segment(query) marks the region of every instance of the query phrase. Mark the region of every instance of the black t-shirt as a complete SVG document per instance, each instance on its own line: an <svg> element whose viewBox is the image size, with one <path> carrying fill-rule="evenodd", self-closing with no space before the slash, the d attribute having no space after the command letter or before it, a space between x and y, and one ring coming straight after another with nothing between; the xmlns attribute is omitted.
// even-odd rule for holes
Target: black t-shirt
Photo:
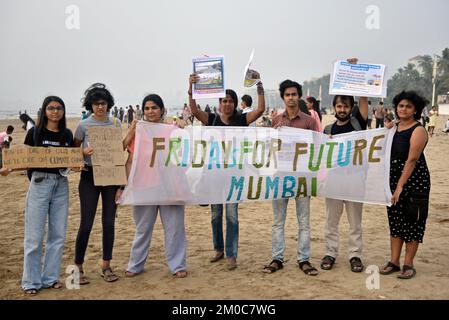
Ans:
<svg viewBox="0 0 449 320"><path fill-rule="evenodd" d="M247 114L236 114L230 119L231 123L230 124L226 124L222 122L220 116L214 113L209 113L208 116L208 121L207 126L248 126L247 121Z"/></svg>
<svg viewBox="0 0 449 320"><path fill-rule="evenodd" d="M407 160L409 152L410 146L410 141L414 130L418 127L423 125L418 122L413 126L405 130L399 131L401 132L396 131L392 142L391 155L391 160L401 159L403 160ZM423 151L420 156L419 160L425 160Z"/></svg>
<svg viewBox="0 0 449 320"><path fill-rule="evenodd" d="M34 127L28 131L25 139L24 144L31 146L48 147L74 147L73 133L68 129L60 132L54 132L47 130L45 127L42 132L37 139L37 143L35 143L34 138L34 131L38 128ZM30 171L36 171L50 173L54 173L58 174L60 169L66 169L64 168L31 168Z"/></svg>
<svg viewBox="0 0 449 320"><path fill-rule="evenodd" d="M342 126L337 125L336 122L332 125L331 134L331 135L335 135L352 132L356 129L352 126L351 121L347 121L349 122ZM359 111L353 117L355 117L359 123L362 130L366 130L367 126L367 122L362 116Z"/></svg>

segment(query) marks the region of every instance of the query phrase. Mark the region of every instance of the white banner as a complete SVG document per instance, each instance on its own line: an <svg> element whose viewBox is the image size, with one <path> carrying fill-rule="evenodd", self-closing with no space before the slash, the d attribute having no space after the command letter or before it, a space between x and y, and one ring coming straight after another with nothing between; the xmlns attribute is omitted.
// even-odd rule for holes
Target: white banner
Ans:
<svg viewBox="0 0 449 320"><path fill-rule="evenodd" d="M355 132L332 137L313 131L284 127L277 129L258 127L190 127L182 129L169 125L140 122L137 125L135 152L129 179L121 200L121 204L135 205L158 204L209 204L264 200L303 196L313 196L334 198L374 204L389 205L391 196L389 185L389 169L391 144L394 130L380 129Z"/></svg>

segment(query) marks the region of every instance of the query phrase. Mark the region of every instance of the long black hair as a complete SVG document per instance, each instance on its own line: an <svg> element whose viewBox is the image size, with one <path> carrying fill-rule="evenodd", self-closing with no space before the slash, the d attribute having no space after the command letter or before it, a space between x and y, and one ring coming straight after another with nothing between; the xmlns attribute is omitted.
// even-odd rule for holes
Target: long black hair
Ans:
<svg viewBox="0 0 449 320"><path fill-rule="evenodd" d="M234 105L234 110L232 115L229 119L229 123L232 127L232 125L237 125L238 121L238 112L237 108L238 104L238 97L235 91L231 89L226 89L225 94L230 96L232 98ZM219 102L221 102L223 98L221 98L220 97Z"/></svg>
<svg viewBox="0 0 449 320"><path fill-rule="evenodd" d="M22 127L25 131L27 126L28 121L32 122L34 126L35 124L35 123L33 119L27 114L26 113L22 113L19 115L19 119L23 122L24 125Z"/></svg>
<svg viewBox="0 0 449 320"><path fill-rule="evenodd" d="M48 122L48 118L46 114L46 107L52 102L56 102L60 104L63 108L63 117L59 120L58 125L59 132L61 133L61 145L64 145L66 141L66 136L64 132L66 128L66 110L64 102L60 97L56 96L47 96L44 100L42 104L42 108L40 113L40 117L39 117L37 126L34 127L34 130L37 130L37 139L38 141L43 132L44 128L46 128Z"/></svg>
<svg viewBox="0 0 449 320"><path fill-rule="evenodd" d="M313 111L314 109L318 114L320 121L322 121L322 117L320 109L320 105L319 103L314 97L310 96L305 99L310 103L312 103L313 107Z"/></svg>

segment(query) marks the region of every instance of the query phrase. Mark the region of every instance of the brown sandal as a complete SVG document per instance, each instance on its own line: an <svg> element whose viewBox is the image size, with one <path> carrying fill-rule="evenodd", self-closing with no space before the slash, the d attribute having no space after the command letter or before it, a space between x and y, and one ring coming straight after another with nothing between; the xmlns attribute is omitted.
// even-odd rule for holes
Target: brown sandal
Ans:
<svg viewBox="0 0 449 320"><path fill-rule="evenodd" d="M270 264L264 267L263 272L268 273L273 273L283 268L283 262L275 259L270 262Z"/></svg>
<svg viewBox="0 0 449 320"><path fill-rule="evenodd" d="M79 271L79 285L86 285L90 283L89 279L85 276L84 271Z"/></svg>
<svg viewBox="0 0 449 320"><path fill-rule="evenodd" d="M304 262L299 262L299 268L307 275L314 276L318 275L318 270L314 267L313 267L309 261L302 261Z"/></svg>
<svg viewBox="0 0 449 320"><path fill-rule="evenodd" d="M106 282L114 282L118 280L119 279L117 275L112 271L111 267L108 267L104 269L103 268L101 277L102 276Z"/></svg>

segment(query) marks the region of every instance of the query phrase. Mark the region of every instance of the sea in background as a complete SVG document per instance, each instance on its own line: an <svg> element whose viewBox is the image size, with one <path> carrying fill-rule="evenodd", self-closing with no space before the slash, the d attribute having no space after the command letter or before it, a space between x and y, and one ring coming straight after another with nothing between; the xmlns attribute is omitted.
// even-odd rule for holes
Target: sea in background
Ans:
<svg viewBox="0 0 449 320"><path fill-rule="evenodd" d="M37 114L38 108L22 109L4 108L0 107L0 119L18 119L19 115L19 112L25 113L25 110L28 115L30 115L32 119L37 119ZM81 117L81 112L84 110L79 107L73 107L67 106L66 117L72 118ZM182 114L183 106L174 106L172 107L168 107L167 114L168 116L172 116L177 114L180 115Z"/></svg>

